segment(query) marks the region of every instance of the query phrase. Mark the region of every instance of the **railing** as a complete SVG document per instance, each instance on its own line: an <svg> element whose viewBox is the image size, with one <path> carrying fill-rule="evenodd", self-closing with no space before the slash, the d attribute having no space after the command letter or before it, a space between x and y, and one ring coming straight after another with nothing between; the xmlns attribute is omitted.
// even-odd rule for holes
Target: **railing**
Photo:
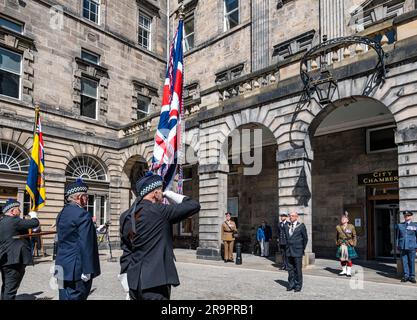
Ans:
<svg viewBox="0 0 417 320"><path fill-rule="evenodd" d="M139 120L129 125L122 129L122 136L127 137L125 136L130 136L141 132L148 131L151 129L152 123L152 118L146 118L142 120Z"/></svg>
<svg viewBox="0 0 417 320"><path fill-rule="evenodd" d="M224 101L234 97L247 94L252 91L265 87L277 84L279 77L278 66L272 66L253 73L249 75L242 76L227 83L217 86L218 88L219 100Z"/></svg>

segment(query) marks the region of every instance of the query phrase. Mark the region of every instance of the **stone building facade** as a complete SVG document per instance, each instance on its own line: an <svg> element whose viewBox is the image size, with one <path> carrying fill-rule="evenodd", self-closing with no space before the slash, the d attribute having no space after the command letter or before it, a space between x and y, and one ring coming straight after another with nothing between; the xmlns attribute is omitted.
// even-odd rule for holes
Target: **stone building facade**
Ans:
<svg viewBox="0 0 417 320"><path fill-rule="evenodd" d="M240 229L245 251L253 252L256 227L265 219L274 227L279 212L296 210L307 227L310 239L305 262L313 262L315 256L334 256L334 229L343 211L348 211L359 232L359 254L363 258L391 257L394 253L392 227L400 219L399 210L417 210L417 108L414 101L417 89L417 3L413 0L251 0L186 0L185 5L185 139L184 192L200 199L202 209L198 215L174 228L178 245L197 248L198 258L219 259L221 255L220 226L226 211L232 211ZM177 23L178 0L162 1L151 0L91 1L86 13L81 1L25 1L1 0L1 18L25 25L21 33L0 26L0 47L21 55L20 94L16 99L0 95L1 146L13 146L24 157L30 150L34 103L40 103L43 117L46 149L48 206L43 209L43 224L48 228L62 205L64 184L80 174L75 168L85 167L95 197L91 200L92 212L112 222L112 240L117 241L119 213L126 209L134 196L130 190L133 183L150 163L166 60L166 37L168 29L171 38ZM385 65L389 71L382 85L364 95L364 89L375 68L377 56L365 46L348 46L335 49L328 63L337 81L338 91L333 103L322 104L315 94L301 113L295 113L304 89L300 76L300 62L308 50L321 43L324 35L329 39L356 35L368 37L380 42L386 54ZM23 201L25 169L0 163L0 183L5 197L14 194ZM244 174L256 163L236 163L232 140L235 133L252 135L252 142L242 147L249 158L256 153L261 156L261 170L255 175ZM88 89L95 86L83 78L95 81L97 88L95 119L91 119ZM57 21L64 21L60 28L51 30ZM309 61L308 69L318 62Z"/></svg>

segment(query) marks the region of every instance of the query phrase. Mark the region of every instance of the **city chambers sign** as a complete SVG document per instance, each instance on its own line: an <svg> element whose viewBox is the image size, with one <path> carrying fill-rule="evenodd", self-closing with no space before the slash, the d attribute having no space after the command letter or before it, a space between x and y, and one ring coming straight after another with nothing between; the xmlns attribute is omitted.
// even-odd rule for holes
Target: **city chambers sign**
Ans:
<svg viewBox="0 0 417 320"><path fill-rule="evenodd" d="M381 171L365 174L359 175L358 178L358 184L361 185L372 185L379 184L394 183L398 183L399 179L398 178L398 172L397 170L393 170L391 171Z"/></svg>

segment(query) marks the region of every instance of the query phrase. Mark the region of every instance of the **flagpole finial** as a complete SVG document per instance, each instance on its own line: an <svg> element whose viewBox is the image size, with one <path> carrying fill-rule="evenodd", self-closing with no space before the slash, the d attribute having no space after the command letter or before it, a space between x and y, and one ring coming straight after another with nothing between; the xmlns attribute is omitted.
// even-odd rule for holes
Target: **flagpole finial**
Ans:
<svg viewBox="0 0 417 320"><path fill-rule="evenodd" d="M178 11L178 15L179 19L184 20L185 16L185 7L183 1L181 1Z"/></svg>

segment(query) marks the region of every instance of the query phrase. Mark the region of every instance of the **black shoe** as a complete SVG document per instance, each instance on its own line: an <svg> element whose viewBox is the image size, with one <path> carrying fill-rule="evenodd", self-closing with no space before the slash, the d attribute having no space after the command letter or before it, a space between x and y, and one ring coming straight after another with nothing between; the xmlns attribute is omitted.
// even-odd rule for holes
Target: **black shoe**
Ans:
<svg viewBox="0 0 417 320"><path fill-rule="evenodd" d="M404 277L401 279L401 282L406 282L410 279Z"/></svg>
<svg viewBox="0 0 417 320"><path fill-rule="evenodd" d="M301 292L301 288L297 288L293 291L296 292Z"/></svg>
<svg viewBox="0 0 417 320"><path fill-rule="evenodd" d="M287 291L291 291L295 289L293 287L289 287L285 290Z"/></svg>
<svg viewBox="0 0 417 320"><path fill-rule="evenodd" d="M416 283L416 279L414 278L410 278L409 280L410 282L415 284Z"/></svg>
<svg viewBox="0 0 417 320"><path fill-rule="evenodd" d="M224 263L227 263L228 261L229 260L224 260Z"/></svg>

